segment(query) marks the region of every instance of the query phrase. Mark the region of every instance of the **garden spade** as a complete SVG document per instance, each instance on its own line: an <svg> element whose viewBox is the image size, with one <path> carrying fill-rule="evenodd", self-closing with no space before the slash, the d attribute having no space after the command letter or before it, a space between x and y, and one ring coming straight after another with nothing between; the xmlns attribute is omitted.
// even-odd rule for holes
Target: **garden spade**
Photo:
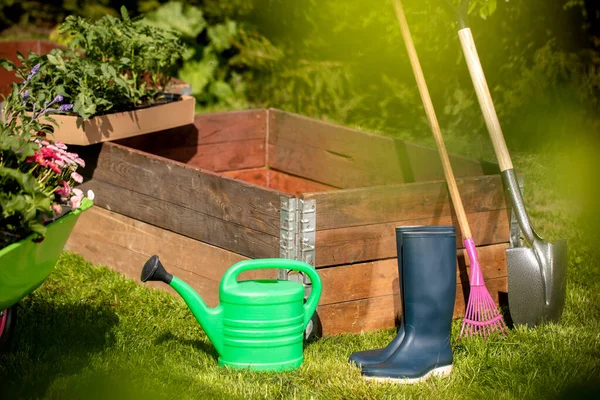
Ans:
<svg viewBox="0 0 600 400"><path fill-rule="evenodd" d="M540 237L534 229L529 219L495 109L478 55L472 34L467 21L468 0L463 0L459 8L455 8L449 1L444 1L456 13L459 30L458 34L467 64L500 167L503 185L525 240L529 247L523 246L519 243L507 249L506 254L508 269L508 299L511 316L515 324L525 324L532 327L544 322L552 321L556 322L560 319L565 302L567 258L567 244L565 240L549 242Z"/></svg>

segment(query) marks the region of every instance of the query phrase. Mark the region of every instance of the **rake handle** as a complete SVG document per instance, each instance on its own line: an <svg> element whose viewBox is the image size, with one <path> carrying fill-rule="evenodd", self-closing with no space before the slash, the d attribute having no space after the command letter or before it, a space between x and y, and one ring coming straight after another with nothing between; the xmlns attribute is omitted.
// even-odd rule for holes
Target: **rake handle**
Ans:
<svg viewBox="0 0 600 400"><path fill-rule="evenodd" d="M393 0L397 18L399 22L404 41L415 77L421 98L423 102L425 110L436 144L438 152L440 156L444 174L462 233L464 239L472 238L472 235L464 207L459 193L455 178L442 136L441 131L418 57L410 32L404 11L400 0Z"/></svg>

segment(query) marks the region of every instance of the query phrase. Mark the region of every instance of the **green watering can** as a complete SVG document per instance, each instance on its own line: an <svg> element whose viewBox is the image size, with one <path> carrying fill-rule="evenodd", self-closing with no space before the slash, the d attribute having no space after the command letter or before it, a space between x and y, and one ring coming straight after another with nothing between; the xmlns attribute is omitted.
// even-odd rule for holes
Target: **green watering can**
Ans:
<svg viewBox="0 0 600 400"><path fill-rule="evenodd" d="M297 368L303 363L303 347L304 331L316 309L322 289L322 283L316 270L308 264L300 261L284 259L265 259L247 260L236 263L224 274L220 286L219 294L220 304L214 308L209 308L199 295L184 281L168 273L162 265L158 257L154 255L144 265L141 275L141 281L161 281L170 285L185 301L213 344L219 356L218 365L234 368L247 368L257 371L273 371L292 370ZM303 272L309 277L312 283L312 290L305 304L304 300L304 286L299 282L272 280L251 280L238 282L237 277L241 272L260 269L285 269Z"/></svg>

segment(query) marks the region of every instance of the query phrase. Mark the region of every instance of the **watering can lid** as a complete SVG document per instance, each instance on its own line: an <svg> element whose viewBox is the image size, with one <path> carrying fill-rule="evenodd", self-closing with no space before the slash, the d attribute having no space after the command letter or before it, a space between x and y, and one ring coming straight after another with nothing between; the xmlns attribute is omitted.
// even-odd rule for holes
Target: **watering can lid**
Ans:
<svg viewBox="0 0 600 400"><path fill-rule="evenodd" d="M238 304L273 304L298 301L302 302L304 298L304 288L302 284L297 282L292 281L262 279L258 280L250 280L238 282L237 284L229 287L225 290L221 290L220 295L220 301Z"/></svg>

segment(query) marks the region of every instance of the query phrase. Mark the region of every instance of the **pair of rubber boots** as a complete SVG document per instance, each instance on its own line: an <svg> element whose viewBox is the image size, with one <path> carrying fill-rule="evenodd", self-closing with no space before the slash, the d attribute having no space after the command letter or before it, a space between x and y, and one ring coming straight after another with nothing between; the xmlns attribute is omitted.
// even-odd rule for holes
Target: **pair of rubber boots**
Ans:
<svg viewBox="0 0 600 400"><path fill-rule="evenodd" d="M448 376L452 369L453 354L450 344L451 327L456 293L456 234L454 226L413 226L396 228L400 292L402 300L402 314L401 323L397 335L386 348L353 353L348 360L360 367L362 376L367 380L388 381L399 383L416 383L433 376Z"/></svg>

